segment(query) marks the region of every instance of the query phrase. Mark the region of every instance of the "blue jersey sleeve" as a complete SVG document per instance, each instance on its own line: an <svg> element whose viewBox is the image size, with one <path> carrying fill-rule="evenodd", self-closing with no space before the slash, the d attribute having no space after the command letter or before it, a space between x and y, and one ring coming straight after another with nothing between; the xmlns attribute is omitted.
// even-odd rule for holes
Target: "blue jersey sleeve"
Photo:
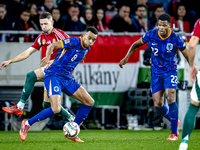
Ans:
<svg viewBox="0 0 200 150"><path fill-rule="evenodd" d="M63 48L71 48L77 45L78 44L76 39L72 37L62 40L60 40L61 46Z"/></svg>
<svg viewBox="0 0 200 150"><path fill-rule="evenodd" d="M181 51L185 50L186 46L185 43L182 38L178 35L177 38L177 49L179 49Z"/></svg>
<svg viewBox="0 0 200 150"><path fill-rule="evenodd" d="M150 32L151 30L147 32L143 35L144 36L140 38L142 44L143 43L144 44L149 42L150 38Z"/></svg>

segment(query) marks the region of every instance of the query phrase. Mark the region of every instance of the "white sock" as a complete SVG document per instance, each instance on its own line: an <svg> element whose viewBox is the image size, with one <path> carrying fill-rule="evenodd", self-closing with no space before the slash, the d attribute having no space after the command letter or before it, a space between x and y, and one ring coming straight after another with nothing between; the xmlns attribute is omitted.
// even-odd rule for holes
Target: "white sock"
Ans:
<svg viewBox="0 0 200 150"><path fill-rule="evenodd" d="M28 121L29 120L25 121L25 125L28 126L30 126L28 122Z"/></svg>
<svg viewBox="0 0 200 150"><path fill-rule="evenodd" d="M20 100L17 105L17 109L22 110L24 109L25 103L22 103Z"/></svg>

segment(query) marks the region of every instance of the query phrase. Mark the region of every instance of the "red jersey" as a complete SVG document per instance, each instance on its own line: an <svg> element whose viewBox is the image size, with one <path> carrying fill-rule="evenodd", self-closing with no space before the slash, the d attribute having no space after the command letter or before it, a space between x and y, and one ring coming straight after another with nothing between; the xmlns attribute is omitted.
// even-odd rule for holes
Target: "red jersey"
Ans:
<svg viewBox="0 0 200 150"><path fill-rule="evenodd" d="M191 36L198 36L196 37L200 38L200 19L198 19L197 22L196 22L192 32Z"/></svg>
<svg viewBox="0 0 200 150"><path fill-rule="evenodd" d="M47 46L48 46L54 42L68 38L70 37L61 30L53 28L52 32L51 33L47 35L46 33L41 33L37 38L34 43L31 47L32 47L38 50L41 50L42 54L42 58L46 56L46 54ZM51 60L55 59L56 55L60 49L54 49L50 59Z"/></svg>

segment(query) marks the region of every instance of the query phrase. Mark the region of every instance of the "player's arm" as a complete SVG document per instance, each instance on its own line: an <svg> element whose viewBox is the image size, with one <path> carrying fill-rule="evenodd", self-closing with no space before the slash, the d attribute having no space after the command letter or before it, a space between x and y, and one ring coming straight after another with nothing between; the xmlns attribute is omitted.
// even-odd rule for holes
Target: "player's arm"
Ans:
<svg viewBox="0 0 200 150"><path fill-rule="evenodd" d="M10 64L15 62L19 62L26 59L35 52L38 50L32 47L31 47L29 48L25 51L21 53L17 56L9 60L2 62L0 66L0 70L4 67L8 66Z"/></svg>
<svg viewBox="0 0 200 150"><path fill-rule="evenodd" d="M195 36L192 36L189 42L189 47L188 54L190 69L190 79L194 84L196 77L196 75L198 72L197 68L194 62L195 55L196 51L196 46L199 40L199 37Z"/></svg>
<svg viewBox="0 0 200 150"><path fill-rule="evenodd" d="M189 64L190 66L194 66L194 61L196 50L196 46L199 40L200 39L196 36L192 36L189 42L189 49L188 53L189 59Z"/></svg>
<svg viewBox="0 0 200 150"><path fill-rule="evenodd" d="M181 51L181 52L189 64L188 50L186 47L185 49Z"/></svg>
<svg viewBox="0 0 200 150"><path fill-rule="evenodd" d="M138 40L132 44L127 53L125 57L120 61L119 65L122 69L124 64L125 65L128 61L129 58L138 48L139 47L144 44L141 40L140 38L139 40Z"/></svg>
<svg viewBox="0 0 200 150"><path fill-rule="evenodd" d="M40 61L41 67L42 67L50 63L50 58L52 53L54 49L59 49L64 48L62 41L61 40L56 42L55 42L48 46L47 48L46 57L45 57Z"/></svg>

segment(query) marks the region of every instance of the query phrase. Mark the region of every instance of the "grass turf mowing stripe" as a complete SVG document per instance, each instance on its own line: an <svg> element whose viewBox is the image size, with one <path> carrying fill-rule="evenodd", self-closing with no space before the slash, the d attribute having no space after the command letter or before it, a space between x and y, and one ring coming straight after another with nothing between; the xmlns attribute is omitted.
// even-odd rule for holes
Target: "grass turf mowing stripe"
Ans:
<svg viewBox="0 0 200 150"><path fill-rule="evenodd" d="M178 141L168 141L165 139L169 136L170 132L169 130L157 131L144 131L122 130L81 130L79 137L86 142L84 143L76 143L70 140L64 138L64 135L62 134L62 130L58 130L54 131L29 131L27 137L26 141L21 141L19 135L17 131L10 131L6 132L2 131L0 133L0 149L5 150L19 150L46 150L44 149L53 150L61 150L65 149L72 150L76 149L81 150L177 150L181 141L181 133ZM200 130L194 130L189 141L189 149L200 149Z"/></svg>

